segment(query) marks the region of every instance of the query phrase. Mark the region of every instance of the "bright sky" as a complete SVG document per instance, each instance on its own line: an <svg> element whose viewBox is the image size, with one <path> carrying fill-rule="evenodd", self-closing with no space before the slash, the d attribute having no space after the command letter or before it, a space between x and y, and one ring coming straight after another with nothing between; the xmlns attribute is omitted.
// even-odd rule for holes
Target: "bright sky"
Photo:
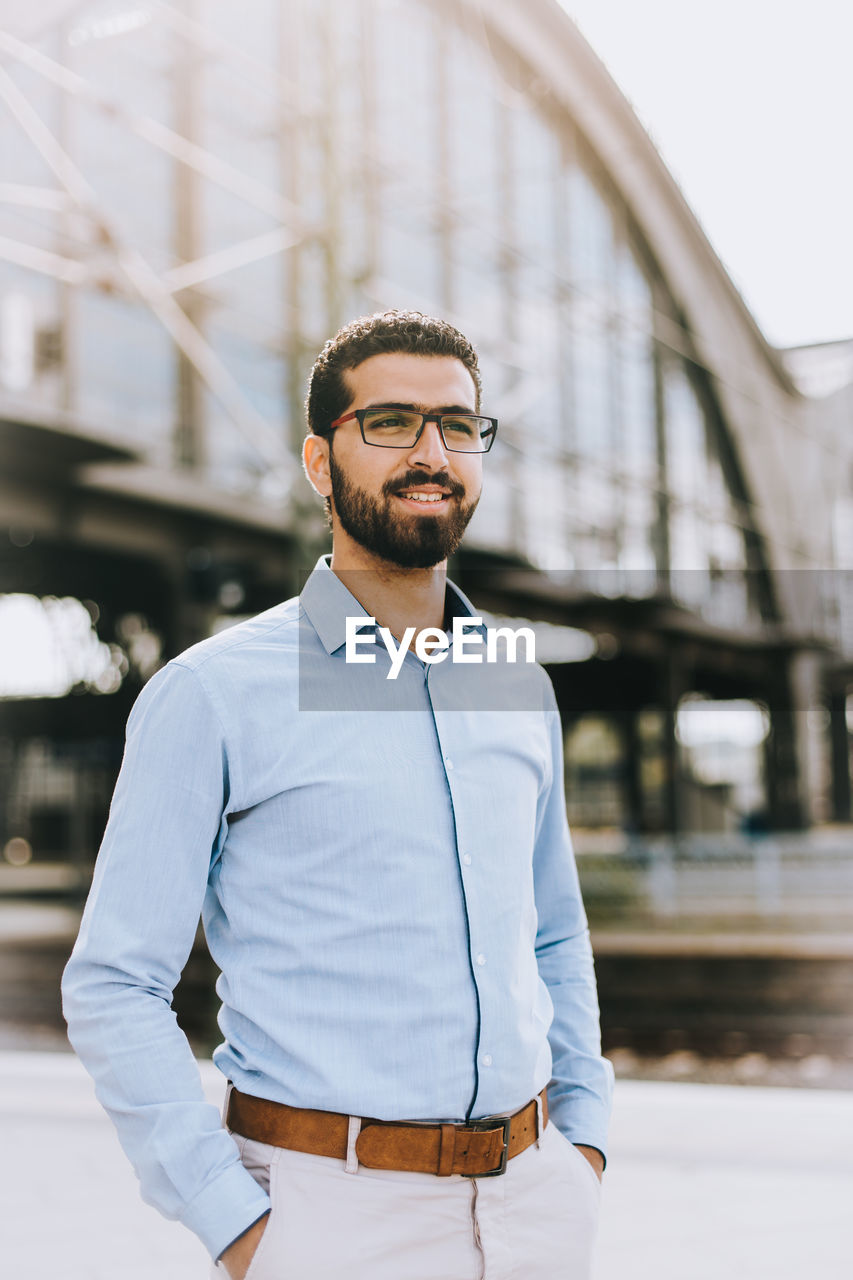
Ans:
<svg viewBox="0 0 853 1280"><path fill-rule="evenodd" d="M771 343L782 346L853 337L853 68L853 4L848 0L561 0L643 121L713 245Z"/></svg>

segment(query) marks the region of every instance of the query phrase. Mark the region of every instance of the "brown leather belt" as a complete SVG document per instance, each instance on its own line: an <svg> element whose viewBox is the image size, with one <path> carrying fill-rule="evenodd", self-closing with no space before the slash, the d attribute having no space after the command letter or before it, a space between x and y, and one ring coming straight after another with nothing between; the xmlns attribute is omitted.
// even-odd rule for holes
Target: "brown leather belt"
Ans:
<svg viewBox="0 0 853 1280"><path fill-rule="evenodd" d="M539 1133L537 1098L511 1116L463 1123L427 1124L363 1119L355 1146L358 1161L367 1168L431 1173L439 1176L460 1175L472 1177L496 1176L505 1172L507 1161L533 1144ZM348 1115L293 1107L241 1093L231 1086L224 1120L230 1130L250 1139L293 1150L340 1159L347 1159L349 1120ZM540 1093L543 1131L548 1119L546 1090Z"/></svg>

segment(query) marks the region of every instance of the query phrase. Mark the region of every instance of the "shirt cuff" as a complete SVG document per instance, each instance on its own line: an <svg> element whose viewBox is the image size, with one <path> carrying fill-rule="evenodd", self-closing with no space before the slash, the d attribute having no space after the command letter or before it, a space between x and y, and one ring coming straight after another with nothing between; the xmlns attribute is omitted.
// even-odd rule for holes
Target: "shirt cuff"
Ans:
<svg viewBox="0 0 853 1280"><path fill-rule="evenodd" d="M197 1235L215 1261L241 1235L271 1208L270 1198L240 1163L230 1166L186 1205L180 1215L180 1220Z"/></svg>
<svg viewBox="0 0 853 1280"><path fill-rule="evenodd" d="M549 1119L574 1145L581 1144L595 1148L600 1152L607 1164L607 1135L609 1116L609 1108L605 1108L591 1100L584 1103L566 1096L553 1106L549 1100Z"/></svg>

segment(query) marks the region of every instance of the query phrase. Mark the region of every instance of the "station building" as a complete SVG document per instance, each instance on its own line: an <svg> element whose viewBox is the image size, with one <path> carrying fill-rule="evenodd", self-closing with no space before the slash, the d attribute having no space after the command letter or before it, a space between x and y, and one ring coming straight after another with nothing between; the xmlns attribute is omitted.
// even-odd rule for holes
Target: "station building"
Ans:
<svg viewBox="0 0 853 1280"><path fill-rule="evenodd" d="M549 663L564 717L570 816L575 826L643 834L792 828L851 819L848 690L853 682L853 632L843 544L852 486L849 375L827 395L808 354L782 353L768 345L629 104L557 0L274 0L91 4L50 0L31 13L0 0L0 144L7 159L0 197L0 593L84 601L105 652L101 676L68 678L76 693L47 699L7 685L1 707L6 804L0 836L78 852L94 840L130 700L154 665L231 616L256 611L291 593L326 542L321 511L298 472L306 375L323 341L351 317L393 306L441 314L472 336L481 354L488 411L501 420L480 508L452 571L483 608L583 631L594 641L585 660ZM713 701L765 726L751 743L752 791L687 740L685 709Z"/></svg>

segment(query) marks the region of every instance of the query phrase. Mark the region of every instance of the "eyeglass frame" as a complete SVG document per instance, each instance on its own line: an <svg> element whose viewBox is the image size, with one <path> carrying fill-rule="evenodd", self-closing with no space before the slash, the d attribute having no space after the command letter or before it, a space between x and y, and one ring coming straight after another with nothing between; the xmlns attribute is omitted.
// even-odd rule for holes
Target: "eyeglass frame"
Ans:
<svg viewBox="0 0 853 1280"><path fill-rule="evenodd" d="M386 409L390 411L416 413L421 412L413 409L402 410L399 406L372 405L368 408L353 410L333 421L327 430L330 431L353 419L357 419L363 441L369 447L375 447L401 449L412 449L417 444L428 422L435 421L444 446L447 451L478 456L489 452L495 440L498 427L498 419L470 411L462 411L443 413L420 413L422 421L412 442L403 445L381 444L367 439L364 432L364 418L366 414ZM466 450L454 448L447 443L442 424L442 418L457 418L462 416L475 417L490 424L486 434L479 436L481 440L488 439L487 447L477 450Z"/></svg>

